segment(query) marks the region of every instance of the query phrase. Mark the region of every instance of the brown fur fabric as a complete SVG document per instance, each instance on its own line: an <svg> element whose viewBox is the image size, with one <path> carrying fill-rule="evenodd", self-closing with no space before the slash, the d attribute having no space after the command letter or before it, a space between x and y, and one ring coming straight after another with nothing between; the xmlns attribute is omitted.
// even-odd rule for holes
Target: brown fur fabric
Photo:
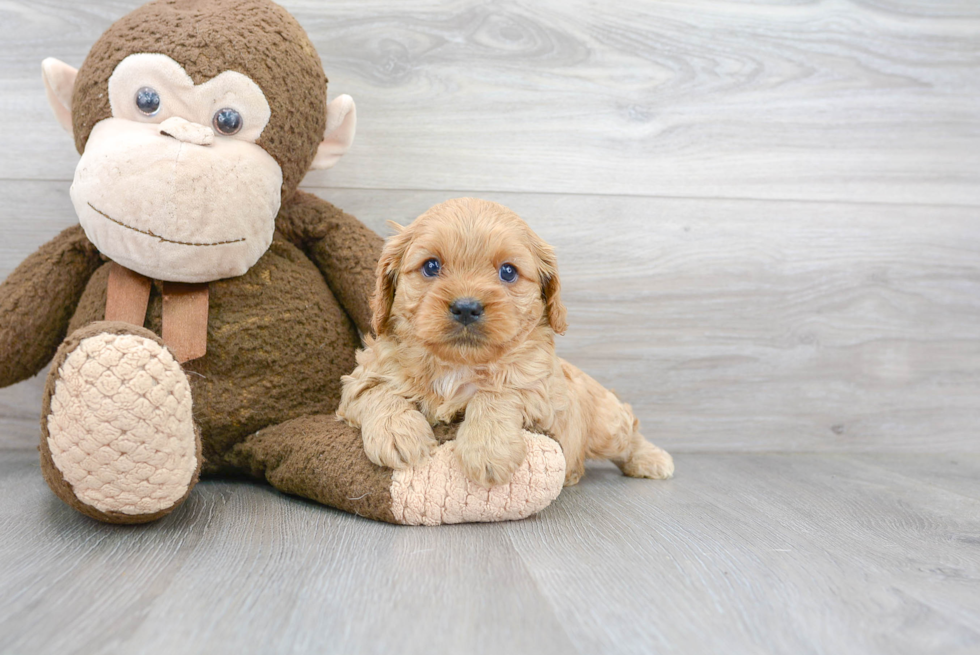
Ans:
<svg viewBox="0 0 980 655"><path fill-rule="evenodd" d="M369 332L372 312L366 290L374 286L375 264L383 244L382 239L352 216L311 194L297 190L287 205L283 206L277 219L277 227L291 242L301 247L317 266L327 281L333 293L345 308L360 331L365 334ZM373 253L375 257L367 258L363 253Z"/></svg>
<svg viewBox="0 0 980 655"><path fill-rule="evenodd" d="M275 223L279 229L270 248L244 276L211 282L207 355L184 365L193 396L193 418L201 434L204 473L245 471L270 480L280 488L383 520L391 520L390 473L367 462L359 446L359 434L331 417L339 401L341 376L354 368L354 352L360 344L358 328L367 331L370 322L369 293L382 240L358 220L318 198L295 190L314 157L326 125L326 79L318 56L299 24L283 8L266 0L155 0L119 20L96 42L78 74L72 100L73 124L77 149L82 153L94 124L111 116L106 84L117 64L132 53L162 52L182 65L197 84L228 70L241 72L260 85L273 113L258 143L277 160L283 171L282 204ZM0 330L0 385L4 386L38 373L70 330L75 332L62 349L62 357L95 322L104 320L109 267L78 226L73 227L31 256L0 286L0 306L4 320ZM81 508L47 454L43 459L46 477L58 496L89 515L107 521L128 520ZM152 333L161 334L161 285L157 281L152 288L144 324ZM47 403L58 373L56 366L45 399Z"/></svg>
<svg viewBox="0 0 980 655"><path fill-rule="evenodd" d="M181 421L185 461L190 462L190 435L198 435L198 474L244 473L268 480L281 490L378 520L411 522L426 507L442 507L462 494L466 505L454 520L489 520L498 517L520 518L547 505L557 492L551 477L561 469L545 466L556 449L543 437L536 446L540 471L514 495L522 509L517 514L498 511L510 499L505 493L474 495L445 471L429 480L430 469L422 469L416 477L395 474L370 462L361 447L361 434L332 416L340 400L340 377L355 367L354 353L371 324L370 291L383 241L355 218L312 195L295 191L323 139L326 120L326 80L318 57L302 29L284 9L267 0L154 0L114 23L96 43L77 75L72 102L73 125L78 151L83 152L94 124L111 116L106 82L119 62L133 53L161 53L180 63L197 84L226 71L239 71L259 85L271 107L271 119L257 142L283 168L281 203L272 245L244 275L210 282L206 355L169 371L169 379L186 375L192 403L183 403ZM99 334L116 330L150 336L156 344L140 339L120 339L133 354L144 348L159 354L162 305L161 284L154 281L142 327L104 322L109 266L78 227L68 230L31 256L0 286L0 387L38 373L71 329L49 375L42 426L42 470L53 491L72 507L100 521L133 523L152 520L171 510L126 517L97 510L81 501L67 479L90 490L113 484L91 452L79 465L85 476L63 458L65 428L86 427L83 420L59 411L70 392L62 390L52 412L51 395L62 372L66 381L84 378L59 366L86 335L95 335L84 347L102 348ZM156 438L169 439L172 431L133 413L138 427L123 427L97 417L96 428L109 426L152 450ZM78 384L82 392L113 383L111 375ZM46 422L50 416L57 449L48 451ZM79 438L69 446L97 443ZM183 379L179 379L181 394L188 399Z"/></svg>
<svg viewBox="0 0 980 655"><path fill-rule="evenodd" d="M112 25L94 45L79 71L72 100L73 123L77 150L83 152L89 134L96 123L111 116L107 87L108 80L118 63L131 54L150 52L163 54L182 64L196 85L202 83L225 71L236 71L246 75L262 88L271 109L270 121L258 142L279 164L283 173L283 199L291 194L309 169L326 126L326 79L319 57L303 29L289 13L273 3L242 0L157 0L135 10Z"/></svg>
<svg viewBox="0 0 980 655"><path fill-rule="evenodd" d="M332 414L302 417L261 430L235 446L226 460L239 469L267 479L274 487L286 493L296 494L351 513L388 522L395 522L390 491L392 472L372 464L363 452L359 432L338 421Z"/></svg>
<svg viewBox="0 0 980 655"><path fill-rule="evenodd" d="M340 377L355 367L354 353L360 342L357 330L331 292L318 269L299 249L278 235L269 250L244 276L209 283L210 301L207 355L185 363L194 399L194 417L204 436L205 473L228 471L225 454L247 436L267 426L310 414L330 414L336 409L340 393ZM68 329L74 330L104 317L108 264L93 275ZM160 282L153 283L145 326L159 335L161 328L162 295Z"/></svg>
<svg viewBox="0 0 980 655"><path fill-rule="evenodd" d="M0 302L0 387L11 385L34 375L49 361L66 335L73 309L85 288L86 279L103 263L100 255L77 225L67 229L22 262L3 284Z"/></svg>

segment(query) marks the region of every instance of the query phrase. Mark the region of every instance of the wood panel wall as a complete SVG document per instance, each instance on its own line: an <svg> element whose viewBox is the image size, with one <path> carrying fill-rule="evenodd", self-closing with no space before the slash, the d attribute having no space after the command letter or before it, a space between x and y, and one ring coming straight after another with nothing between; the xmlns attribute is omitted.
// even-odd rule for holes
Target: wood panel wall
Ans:
<svg viewBox="0 0 980 655"><path fill-rule="evenodd" d="M386 218L404 222L445 198L472 194L509 204L558 249L571 327L559 350L634 405L651 439L676 451L979 451L980 439L980 4L968 0L682 1L391 2L387 0L304 0L284 3L310 33L330 79L330 96L349 92L358 103L358 135L352 152L333 170L308 176L304 187L353 212L382 234ZM78 155L46 105L39 64L48 55L79 66L91 44L112 21L141 3L137 0L84 2L11 0L0 4L0 223L0 279L38 246L75 220L67 192ZM0 391L0 444L17 447L35 444L42 378Z"/></svg>

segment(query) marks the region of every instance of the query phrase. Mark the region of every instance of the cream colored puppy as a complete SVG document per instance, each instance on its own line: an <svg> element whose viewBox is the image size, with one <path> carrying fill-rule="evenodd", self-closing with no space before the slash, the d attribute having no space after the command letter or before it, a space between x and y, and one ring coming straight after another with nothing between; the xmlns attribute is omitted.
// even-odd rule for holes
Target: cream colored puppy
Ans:
<svg viewBox="0 0 980 655"><path fill-rule="evenodd" d="M464 197L435 206L388 240L379 262L373 323L377 339L367 339L367 347L357 354L357 369L345 378L338 416L362 431L365 452L374 463L396 469L418 465L438 444L431 426L463 419L456 436L456 452L465 475L486 486L507 483L527 453L521 429L547 434L559 442L566 458L566 486L576 483L584 472L585 458L611 458L628 477L670 478L675 467L669 454L644 439L632 410L594 380L555 354L554 335L565 331L565 315L554 251L515 213L496 203Z"/></svg>

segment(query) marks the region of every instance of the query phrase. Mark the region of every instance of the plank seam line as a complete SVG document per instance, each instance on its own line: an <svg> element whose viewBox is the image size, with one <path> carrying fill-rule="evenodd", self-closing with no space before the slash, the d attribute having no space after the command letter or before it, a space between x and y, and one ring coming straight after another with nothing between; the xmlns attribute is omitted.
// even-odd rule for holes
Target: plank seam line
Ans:
<svg viewBox="0 0 980 655"><path fill-rule="evenodd" d="M604 198L629 198L663 200L715 201L816 204L821 205L863 205L895 207L950 208L973 209L980 208L980 202L975 204L955 203L928 203L835 199L789 198L764 198L721 196L696 196L633 194L614 193L610 194L554 191L539 191L488 189L442 189L363 187L349 187L300 184L302 190L367 191L423 193L488 193L518 195L543 195Z"/></svg>
<svg viewBox="0 0 980 655"><path fill-rule="evenodd" d="M980 201L974 204L964 203L938 203L898 202L875 200L821 199L809 198L766 198L723 196L686 196L682 195L614 193L610 194L576 192L491 189L465 189L373 187L333 186L313 184L301 184L299 189L308 190L386 192L471 194L489 193L515 195L542 195L576 197L613 198L632 198L658 200L675 200L735 202L790 203L825 205L866 205L870 206L975 209L980 208ZM0 177L0 183L8 182L15 183L50 183L59 182L69 186L73 180L44 178L12 178Z"/></svg>

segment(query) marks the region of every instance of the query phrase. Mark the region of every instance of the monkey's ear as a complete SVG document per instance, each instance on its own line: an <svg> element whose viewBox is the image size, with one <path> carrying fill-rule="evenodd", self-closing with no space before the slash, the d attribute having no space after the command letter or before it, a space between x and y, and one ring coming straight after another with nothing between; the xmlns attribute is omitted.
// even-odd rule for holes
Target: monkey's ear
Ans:
<svg viewBox="0 0 980 655"><path fill-rule="evenodd" d="M315 157L311 165L312 169L319 170L331 168L349 149L354 139L356 126L356 109L353 99L348 95L344 94L336 98L327 105L327 124L323 141L319 145Z"/></svg>
<svg viewBox="0 0 980 655"><path fill-rule="evenodd" d="M71 102L73 89L78 70L54 58L47 58L42 61L42 76L46 91L47 98L58 122L69 134L73 133L71 109Z"/></svg>

